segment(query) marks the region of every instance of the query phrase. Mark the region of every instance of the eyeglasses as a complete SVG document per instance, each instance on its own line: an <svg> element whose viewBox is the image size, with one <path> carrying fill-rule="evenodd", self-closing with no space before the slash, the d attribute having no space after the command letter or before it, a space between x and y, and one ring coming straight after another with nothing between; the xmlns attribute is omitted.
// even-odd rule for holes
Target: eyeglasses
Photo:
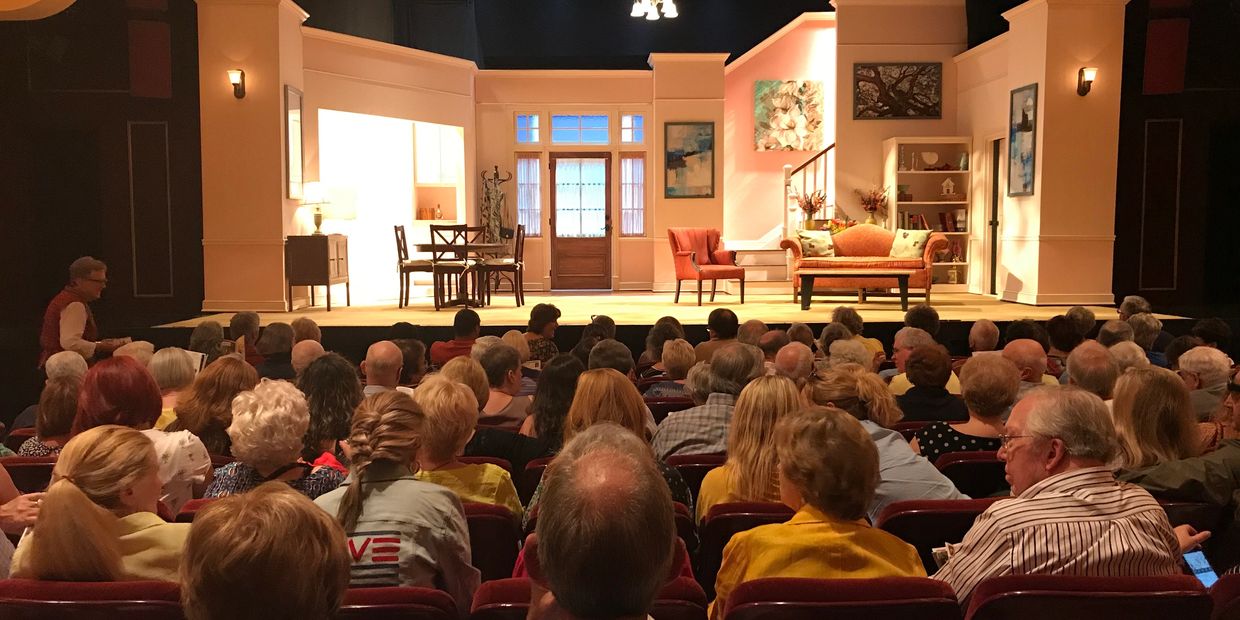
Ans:
<svg viewBox="0 0 1240 620"><path fill-rule="evenodd" d="M1002 447L1007 447L1010 442L1015 439L1028 437L1032 437L1032 435L1018 434L1019 435L1002 434L998 436Z"/></svg>

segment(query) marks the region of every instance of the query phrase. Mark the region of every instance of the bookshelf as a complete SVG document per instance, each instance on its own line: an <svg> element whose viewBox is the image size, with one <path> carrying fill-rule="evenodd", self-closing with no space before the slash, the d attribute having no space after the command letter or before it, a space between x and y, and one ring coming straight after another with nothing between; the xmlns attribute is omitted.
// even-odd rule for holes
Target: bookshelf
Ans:
<svg viewBox="0 0 1240 620"><path fill-rule="evenodd" d="M945 234L950 242L948 253L935 262L932 269L933 284L936 290L953 291L966 291L973 260L969 253L969 212L971 181L970 159L971 141L968 137L897 137L884 140L884 186L888 191L889 211L886 224L891 229L931 229Z"/></svg>

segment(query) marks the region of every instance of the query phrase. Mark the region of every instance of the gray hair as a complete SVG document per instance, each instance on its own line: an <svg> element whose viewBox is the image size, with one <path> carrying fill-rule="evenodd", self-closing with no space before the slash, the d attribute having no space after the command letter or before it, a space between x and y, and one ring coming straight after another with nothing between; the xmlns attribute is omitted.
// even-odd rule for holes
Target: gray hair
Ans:
<svg viewBox="0 0 1240 620"><path fill-rule="evenodd" d="M520 367L519 353L513 347L501 342L486 349L479 360L487 376L489 385L494 388L503 385L507 375Z"/></svg>
<svg viewBox="0 0 1240 620"><path fill-rule="evenodd" d="M684 384L686 391L694 402L698 404L704 403L707 399L711 391L711 364L708 362L698 362L689 369L686 375Z"/></svg>
<svg viewBox="0 0 1240 620"><path fill-rule="evenodd" d="M819 351L828 352L832 343L841 340L850 340L853 336L853 332L846 326L843 323L833 322L824 326L820 334L817 344Z"/></svg>
<svg viewBox="0 0 1240 620"><path fill-rule="evenodd" d="M264 378L253 390L240 393L232 401L232 421L226 432L232 442L231 453L241 461L258 469L273 469L295 461L300 457L303 447L302 440L309 426L309 414L307 402L304 396L292 383Z"/></svg>
<svg viewBox="0 0 1240 620"><path fill-rule="evenodd" d="M191 333L188 346L189 350L205 354L211 357L218 355L220 343L225 339L222 327L217 321L209 320L201 323L195 327Z"/></svg>
<svg viewBox="0 0 1240 620"><path fill-rule="evenodd" d="M1178 362L1180 370L1196 374L1199 378L1203 389L1211 388L1227 382L1231 364L1227 355L1215 348L1204 346L1197 346L1181 355Z"/></svg>
<svg viewBox="0 0 1240 620"><path fill-rule="evenodd" d="M259 333L260 318L256 312L247 311L237 313L230 319L229 326L229 336L231 340L236 340L243 336L256 340ZM256 343L250 342L251 346Z"/></svg>
<svg viewBox="0 0 1240 620"><path fill-rule="evenodd" d="M1116 344L1109 348L1109 352L1117 364L1119 372L1122 375L1128 368L1144 368L1151 365L1145 350L1132 341L1125 341Z"/></svg>
<svg viewBox="0 0 1240 620"><path fill-rule="evenodd" d="M73 261L70 265L68 271L70 280L90 277L95 272L107 269L106 264L100 260L90 256L83 256Z"/></svg>
<svg viewBox="0 0 1240 620"><path fill-rule="evenodd" d="M831 343L828 355L828 362L830 366L835 366L848 363L856 363L869 371L873 366L874 355L865 345L858 341L852 340L837 340Z"/></svg>
<svg viewBox="0 0 1240 620"><path fill-rule="evenodd" d="M1162 329L1162 325L1161 321L1149 313L1144 312L1131 315L1127 321L1133 332L1133 339L1135 343L1145 350L1151 350Z"/></svg>
<svg viewBox="0 0 1240 620"><path fill-rule="evenodd" d="M294 330L289 324L281 322L272 322L263 332L256 346L260 354L265 355L284 353L290 353L294 342Z"/></svg>
<svg viewBox="0 0 1240 620"><path fill-rule="evenodd" d="M672 498L648 444L626 429L611 423L597 423L573 436L548 468L543 480L540 516L536 525L538 565L559 605L577 618L609 618L645 615L666 579L676 547Z"/></svg>
<svg viewBox="0 0 1240 620"><path fill-rule="evenodd" d="M1086 337L1096 324L1096 316L1094 312L1082 306L1074 306L1065 313L1066 317L1070 319L1078 332L1082 337Z"/></svg>
<svg viewBox="0 0 1240 620"><path fill-rule="evenodd" d="M1115 359L1104 346L1094 341L1086 340L1072 350L1067 359L1067 371L1073 384L1104 399L1111 399L1119 373L1119 368Z"/></svg>
<svg viewBox="0 0 1240 620"><path fill-rule="evenodd" d="M1109 463L1117 450L1117 435L1108 409L1102 399L1096 395L1074 386L1037 387L1026 395L1025 399L1036 399L1035 405L1028 418L1026 433L1048 439L1057 438L1063 441L1067 455Z"/></svg>
<svg viewBox="0 0 1240 620"><path fill-rule="evenodd" d="M1124 297L1118 309L1118 312L1125 315L1131 316L1142 313L1152 313L1152 307L1146 299L1140 296L1134 295L1130 295Z"/></svg>
<svg viewBox="0 0 1240 620"><path fill-rule="evenodd" d="M979 319L971 326L968 338L968 342L971 350L976 351L992 351L996 349L998 345L1000 334L997 325L992 321L988 319Z"/></svg>
<svg viewBox="0 0 1240 620"><path fill-rule="evenodd" d="M1133 341L1133 329L1127 322L1120 320L1115 319L1106 321L1100 329L1097 337L1097 341L1104 346L1110 347L1120 342L1129 341Z"/></svg>
<svg viewBox="0 0 1240 620"><path fill-rule="evenodd" d="M113 351L113 357L130 357L138 361L145 367L149 366L155 352L154 344L150 342L138 340L127 343Z"/></svg>
<svg viewBox="0 0 1240 620"><path fill-rule="evenodd" d="M922 329L914 327L903 327L895 335L893 342L898 342L902 343L903 348L910 349L916 348L922 346L930 346L936 344L936 342L930 333Z"/></svg>
<svg viewBox="0 0 1240 620"><path fill-rule="evenodd" d="M598 342L590 351L588 358L588 369L605 368L611 368L627 376L634 368L634 363L631 351L622 343L613 339L605 339Z"/></svg>
<svg viewBox="0 0 1240 620"><path fill-rule="evenodd" d="M82 355L74 351L65 350L55 353L46 360L44 367L48 380L63 377L74 377L80 380L88 370L87 362Z"/></svg>
<svg viewBox="0 0 1240 620"><path fill-rule="evenodd" d="M480 361L484 353L490 348L503 343L502 337L491 335L478 337L471 348L470 357L476 361Z"/></svg>
<svg viewBox="0 0 1240 620"><path fill-rule="evenodd" d="M179 389L189 386L193 382L196 372L190 355L183 349L176 347L167 347L154 353L148 367L161 391Z"/></svg>
<svg viewBox="0 0 1240 620"><path fill-rule="evenodd" d="M982 355L969 358L960 370L961 396L970 411L982 417L998 416L1009 410L1017 397L1021 381L1020 371L1012 361L1000 355Z"/></svg>

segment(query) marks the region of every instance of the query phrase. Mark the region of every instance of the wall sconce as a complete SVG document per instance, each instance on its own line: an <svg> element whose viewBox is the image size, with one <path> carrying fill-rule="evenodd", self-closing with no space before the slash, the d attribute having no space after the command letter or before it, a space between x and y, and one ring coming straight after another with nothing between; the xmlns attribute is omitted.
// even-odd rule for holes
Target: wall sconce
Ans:
<svg viewBox="0 0 1240 620"><path fill-rule="evenodd" d="M233 87L233 93L236 98L241 99L245 97L245 71L238 69L231 69L227 71L229 82Z"/></svg>
<svg viewBox="0 0 1240 620"><path fill-rule="evenodd" d="M1092 85L1096 78L1098 69L1093 67L1081 67L1078 72L1078 84L1077 91L1078 95L1083 97L1088 94L1091 90Z"/></svg>

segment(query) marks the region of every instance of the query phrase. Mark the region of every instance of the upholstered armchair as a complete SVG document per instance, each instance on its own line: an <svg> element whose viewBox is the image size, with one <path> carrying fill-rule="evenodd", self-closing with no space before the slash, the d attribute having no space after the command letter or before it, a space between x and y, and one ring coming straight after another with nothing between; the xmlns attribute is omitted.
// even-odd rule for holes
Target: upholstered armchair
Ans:
<svg viewBox="0 0 1240 620"><path fill-rule="evenodd" d="M718 229L696 228L668 228L668 237L676 270L676 287L675 302L678 304L682 280L697 280L697 304L702 305L702 280L708 280L712 282L710 301L714 302L718 279L738 279L740 286L740 302L744 304L745 278L745 269L736 265L736 252L723 249L721 245L721 233Z"/></svg>
<svg viewBox="0 0 1240 620"><path fill-rule="evenodd" d="M946 236L937 232L930 234L921 256L914 258L898 258L889 256L896 236L894 232L880 226L869 224L858 224L832 236L835 257L805 257L799 239L795 237L783 239L780 248L791 250L794 270L792 280L794 302L798 299L800 282L799 271L803 269L866 269L908 269L916 271L909 277L909 288L924 288L926 303L930 302L933 262L936 253L947 248L949 243ZM828 289L854 289L858 291L859 302L864 302L866 288L892 288L898 286L897 279L835 277L821 276L815 279L816 285Z"/></svg>

